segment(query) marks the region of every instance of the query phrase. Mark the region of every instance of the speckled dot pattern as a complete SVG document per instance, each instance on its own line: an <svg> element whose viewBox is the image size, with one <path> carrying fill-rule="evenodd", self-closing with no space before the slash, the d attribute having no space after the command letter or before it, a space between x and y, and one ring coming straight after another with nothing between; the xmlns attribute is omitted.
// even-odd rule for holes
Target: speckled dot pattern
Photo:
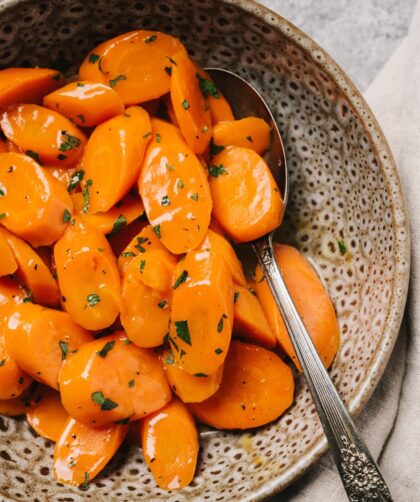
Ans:
<svg viewBox="0 0 420 502"><path fill-rule="evenodd" d="M409 264L409 240L406 210L395 166L387 145L374 118L358 92L336 64L310 39L282 18L249 0L139 1L103 1L53 0L46 2L6 0L0 5L0 65L57 65L74 71L88 50L107 38L137 28L155 29L178 35L201 64L232 69L251 81L261 90L277 118L287 152L291 190L286 220L280 239L298 245L322 275L337 310L342 336L341 349L330 372L350 412L357 414L369 398L385 367L397 335L407 292ZM208 432L203 435L197 474L191 486L179 492L162 492L156 485L144 462L141 451L132 446L125 446L100 476L93 480L87 492L52 481L52 444L34 435L23 421L0 418L0 500L62 501L105 500L122 502L131 500L164 501L257 501L284 488L318 459L327 446L305 382L298 378L294 405L275 423L251 432L241 433ZM345 241L346 251L340 252L338 241Z"/></svg>

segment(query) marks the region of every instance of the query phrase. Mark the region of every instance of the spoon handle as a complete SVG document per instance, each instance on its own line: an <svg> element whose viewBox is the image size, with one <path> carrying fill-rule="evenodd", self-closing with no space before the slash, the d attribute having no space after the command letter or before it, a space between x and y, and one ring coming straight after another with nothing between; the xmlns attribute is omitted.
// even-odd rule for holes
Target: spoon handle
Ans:
<svg viewBox="0 0 420 502"><path fill-rule="evenodd" d="M272 244L272 235L270 234L252 243L265 276L277 305L282 315L298 359L300 363L311 393L326 436L348 497L351 502L392 501L392 497L378 467L339 396L304 325L291 297L276 261Z"/></svg>

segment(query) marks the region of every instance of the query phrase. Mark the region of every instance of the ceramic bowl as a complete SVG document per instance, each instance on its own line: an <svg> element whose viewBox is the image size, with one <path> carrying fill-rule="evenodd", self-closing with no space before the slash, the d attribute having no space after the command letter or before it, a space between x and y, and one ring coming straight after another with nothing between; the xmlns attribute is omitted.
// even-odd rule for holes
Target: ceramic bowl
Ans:
<svg viewBox="0 0 420 502"><path fill-rule="evenodd" d="M337 311L342 337L340 350L331 370L331 376L352 414L359 413L375 388L387 363L398 333L406 297L409 269L409 241L406 208L394 161L378 124L358 91L337 64L313 41L283 18L250 0L143 0L126 2L122 0L3 0L0 4L0 65L51 66L64 70L76 68L87 52L104 39L138 28L156 29L179 36L200 64L229 68L254 83L266 98L278 121L286 148L291 184L290 200L282 239L294 244L313 260L324 279ZM52 481L53 444L34 435L23 421L0 418L0 499L38 501L123 500L172 501L256 501L280 491L314 463L326 449L326 442L305 382L301 378L297 383L294 405L277 421L250 433L215 432L204 437L196 477L189 487L179 492L164 492L157 487L138 448L126 446L99 477L92 481L87 493ZM337 241L346 242L347 251L342 255Z"/></svg>

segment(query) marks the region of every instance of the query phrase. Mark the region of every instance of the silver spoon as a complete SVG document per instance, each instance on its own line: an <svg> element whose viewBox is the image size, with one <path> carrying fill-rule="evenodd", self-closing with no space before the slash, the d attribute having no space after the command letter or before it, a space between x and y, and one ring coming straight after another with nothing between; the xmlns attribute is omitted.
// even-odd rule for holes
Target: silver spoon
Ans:
<svg viewBox="0 0 420 502"><path fill-rule="evenodd" d="M338 394L320 358L289 293L275 258L272 242L274 231L250 243L256 254L277 305L281 313L311 393L345 489L351 502L392 501L392 497L377 465L360 435L353 421ZM272 127L272 139L270 148L265 157L282 194L285 206L288 198L288 180L285 153L278 127L266 103L258 91L242 78L228 70L209 68L208 72L229 102L236 117L255 116L265 119Z"/></svg>

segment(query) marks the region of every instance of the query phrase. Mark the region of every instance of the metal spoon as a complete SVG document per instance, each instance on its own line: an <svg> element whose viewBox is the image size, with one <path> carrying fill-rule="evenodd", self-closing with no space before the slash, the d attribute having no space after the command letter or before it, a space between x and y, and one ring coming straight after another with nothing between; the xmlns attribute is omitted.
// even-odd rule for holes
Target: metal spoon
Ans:
<svg viewBox="0 0 420 502"><path fill-rule="evenodd" d="M378 467L338 394L320 358L289 293L275 258L272 241L274 231L250 243L256 254L277 305L287 327L292 343L306 379L345 489L351 502L392 501L392 497ZM255 116L263 118L270 124L272 131L272 139L270 148L265 157L282 194L285 205L288 197L288 180L285 153L278 127L266 103L258 91L242 78L228 70L209 68L208 72L229 102L236 117Z"/></svg>

